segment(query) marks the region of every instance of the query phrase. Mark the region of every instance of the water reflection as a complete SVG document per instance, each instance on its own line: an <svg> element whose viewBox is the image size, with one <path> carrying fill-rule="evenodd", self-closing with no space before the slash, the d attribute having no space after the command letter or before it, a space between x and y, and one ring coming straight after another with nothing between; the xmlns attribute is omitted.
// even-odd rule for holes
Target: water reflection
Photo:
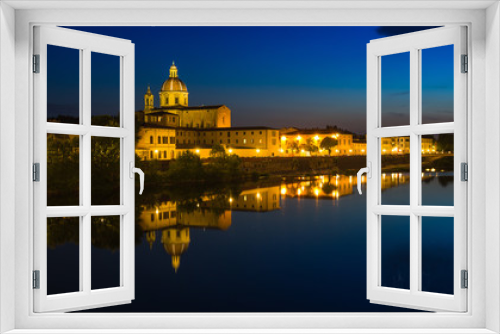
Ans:
<svg viewBox="0 0 500 334"><path fill-rule="evenodd" d="M190 229L210 229L222 231L228 230L232 224L232 212L236 211L251 212L267 212L280 210L287 199L299 199L303 198L336 201L342 197L356 194L357 177L353 175L323 175L321 176L305 176L279 182L275 185L265 186L247 185L248 189L243 190L227 189L221 189L214 193L183 195L169 193L168 197L180 198L146 204L142 204L138 223L151 250L156 242L161 242L164 249L171 257L171 264L176 273L179 268L182 257L188 250L190 243L197 241L191 239ZM408 173L383 173L381 186L383 191L404 185L409 183L410 178ZM428 184L437 180L441 186L445 187L454 180L451 173L427 172L422 174L422 181ZM362 175L361 184L366 184L366 176Z"/></svg>
<svg viewBox="0 0 500 334"><path fill-rule="evenodd" d="M200 187L159 187L136 198L135 264L136 270L136 299L130 304L99 309L103 312L384 312L400 312L406 309L371 304L366 298L366 195L359 196L356 190L357 178L353 175L324 175L289 178L266 179L251 183ZM450 258L434 254L450 254L454 247L449 225L433 225L432 235L444 236L437 243L434 239L424 240L427 254L425 268L451 268L442 264ZM422 186L427 188L430 201L445 203L453 194L453 175L449 173L424 171ZM401 190L409 187L409 174L399 173L386 173L382 186L389 199L399 198ZM429 291L447 291L448 269L429 274L425 271ZM64 247L66 235L75 240L77 235L71 235L57 225L50 229L48 235L50 247ZM114 256L119 255L108 230L99 237L99 247ZM394 254L403 254L399 244L395 243ZM386 235L391 243L401 236ZM341 285L343 289L329 289ZM366 175L360 182L366 184ZM64 253L69 259L72 255Z"/></svg>

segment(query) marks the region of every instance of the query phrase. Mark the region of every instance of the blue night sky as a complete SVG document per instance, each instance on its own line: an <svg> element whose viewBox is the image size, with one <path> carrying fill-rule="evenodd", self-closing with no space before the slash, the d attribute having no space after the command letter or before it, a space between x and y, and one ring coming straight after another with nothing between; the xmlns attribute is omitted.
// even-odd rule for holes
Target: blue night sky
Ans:
<svg viewBox="0 0 500 334"><path fill-rule="evenodd" d="M358 133L366 133L366 45L370 40L423 29L416 27L70 27L79 30L127 39L135 43L136 57L136 110L142 110L144 105L143 97L149 83L155 98L155 103L158 107L158 93L162 84L168 77L168 71L173 60L178 68L180 77L188 86L190 106L224 104L232 110L232 126L264 125L281 128L286 126L309 127L323 127L327 125L337 125ZM454 49L450 46L423 51L423 96L424 122L445 121L452 120L453 100L453 63L450 58ZM383 125L399 125L408 123L409 83L409 56L402 54L387 57L382 60L383 70L382 89ZM102 56L101 59L93 59L92 84L96 86L92 91L92 106L94 114L105 114L117 104L117 85L118 61L110 62L111 56ZM51 64L63 64L73 58L54 52L53 58L49 60L49 74L51 70ZM50 95L50 85L57 85L49 76L49 104L56 104ZM66 75L71 76L68 66L63 66ZM65 98L59 96L59 104L65 104ZM65 91L71 90L71 84L66 83Z"/></svg>

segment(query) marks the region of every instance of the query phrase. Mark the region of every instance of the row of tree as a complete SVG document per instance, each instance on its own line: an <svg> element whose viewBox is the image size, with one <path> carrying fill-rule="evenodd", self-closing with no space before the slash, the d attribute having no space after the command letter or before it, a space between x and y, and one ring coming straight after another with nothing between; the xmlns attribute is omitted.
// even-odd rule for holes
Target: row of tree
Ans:
<svg viewBox="0 0 500 334"><path fill-rule="evenodd" d="M334 138L329 137L325 137L318 145L312 138L307 139L305 143L300 145L295 141L287 141L287 149L293 153L298 153L302 151L310 152L312 154L317 153L320 149L327 150L330 156L332 151L334 147L338 145L338 140Z"/></svg>

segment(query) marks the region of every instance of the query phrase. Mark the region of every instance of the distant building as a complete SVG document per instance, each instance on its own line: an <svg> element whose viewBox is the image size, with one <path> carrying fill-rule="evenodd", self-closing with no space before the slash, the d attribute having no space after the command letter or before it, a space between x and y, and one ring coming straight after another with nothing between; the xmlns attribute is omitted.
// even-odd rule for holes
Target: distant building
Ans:
<svg viewBox="0 0 500 334"><path fill-rule="evenodd" d="M284 153L288 156L292 155L307 156L326 156L330 155L334 156L345 155L366 155L366 139L356 139L354 134L327 128L325 129L309 129L287 128L282 128L280 132L281 147ZM329 147L329 150L322 144L326 137L335 141L336 145Z"/></svg>
<svg viewBox="0 0 500 334"><path fill-rule="evenodd" d="M137 122L140 126L138 134L139 138L135 151L142 160L168 160L177 158L184 152L189 151L197 154L202 158L208 158L213 145L221 144L229 154L235 154L241 157L313 156L345 156L366 155L366 138L336 128L312 129L287 128L277 129L263 126L247 127L231 127L231 111L226 105L202 106L188 106L188 86L179 78L177 66L171 65L168 79L163 83L159 96L159 106L155 108L155 98L149 86L144 97L144 110L137 113ZM410 137L381 138L381 154L408 154L410 150ZM433 138L422 137L422 154L436 154L436 146Z"/></svg>
<svg viewBox="0 0 500 334"><path fill-rule="evenodd" d="M142 160L169 160L178 157L182 152L189 151L198 154L203 158L207 158L214 144L221 144L231 153L243 157L276 156L280 153L279 130L267 127L231 127L231 110L224 105L206 106L188 106L188 88L179 77L177 67L173 63L170 69L169 77L163 84L159 96L159 107L155 107L154 96L149 86L144 97L144 111L138 113L137 119L140 126L138 135L139 140L136 146L136 152Z"/></svg>

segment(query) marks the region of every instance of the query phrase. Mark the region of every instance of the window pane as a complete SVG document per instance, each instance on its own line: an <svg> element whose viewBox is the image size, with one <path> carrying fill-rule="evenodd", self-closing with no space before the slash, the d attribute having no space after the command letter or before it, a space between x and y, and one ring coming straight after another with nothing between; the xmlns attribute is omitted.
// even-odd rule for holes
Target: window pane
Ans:
<svg viewBox="0 0 500 334"><path fill-rule="evenodd" d="M433 136L422 136L422 205L447 206L454 206L454 156L453 152L454 140L454 134L442 134Z"/></svg>
<svg viewBox="0 0 500 334"><path fill-rule="evenodd" d="M453 285L454 259L454 219L450 217L422 217L422 287L422 291L450 294L454 293Z"/></svg>
<svg viewBox="0 0 500 334"><path fill-rule="evenodd" d="M439 47L421 50L421 61L422 71L421 75L422 89L422 123L453 122L454 100L454 60L453 56L454 52L454 45L448 45Z"/></svg>
<svg viewBox="0 0 500 334"><path fill-rule="evenodd" d="M410 148L410 137L386 137L380 139L381 143L381 187L382 185L381 202L382 205L410 205L410 187L409 182L410 160L409 156Z"/></svg>
<svg viewBox="0 0 500 334"><path fill-rule="evenodd" d="M94 52L91 53L91 85L91 105L92 125L111 126L120 127L120 57Z"/></svg>
<svg viewBox="0 0 500 334"><path fill-rule="evenodd" d="M79 269L80 265L79 240L80 217L62 217L60 218L47 218L47 294L56 294L74 292L80 291Z"/></svg>
<svg viewBox="0 0 500 334"><path fill-rule="evenodd" d="M410 289L410 220L408 216L381 216L381 285L385 287L389 287L405 289Z"/></svg>
<svg viewBox="0 0 500 334"><path fill-rule="evenodd" d="M91 218L91 238L92 242L91 255L91 289L98 289L116 287L120 286L120 216L105 216L101 217L95 216Z"/></svg>
<svg viewBox="0 0 500 334"><path fill-rule="evenodd" d="M381 56L381 117L382 127L393 126L409 125L410 103L410 52Z"/></svg>
<svg viewBox="0 0 500 334"><path fill-rule="evenodd" d="M80 86L80 50L50 45L47 45L47 121L53 122L79 124Z"/></svg>
<svg viewBox="0 0 500 334"><path fill-rule="evenodd" d="M47 134L47 206L76 206L80 205L79 186L80 179L79 170L79 136L73 135Z"/></svg>
<svg viewBox="0 0 500 334"><path fill-rule="evenodd" d="M92 154L91 191L92 194L91 205L120 205L120 138L92 137L91 143L92 147Z"/></svg>

